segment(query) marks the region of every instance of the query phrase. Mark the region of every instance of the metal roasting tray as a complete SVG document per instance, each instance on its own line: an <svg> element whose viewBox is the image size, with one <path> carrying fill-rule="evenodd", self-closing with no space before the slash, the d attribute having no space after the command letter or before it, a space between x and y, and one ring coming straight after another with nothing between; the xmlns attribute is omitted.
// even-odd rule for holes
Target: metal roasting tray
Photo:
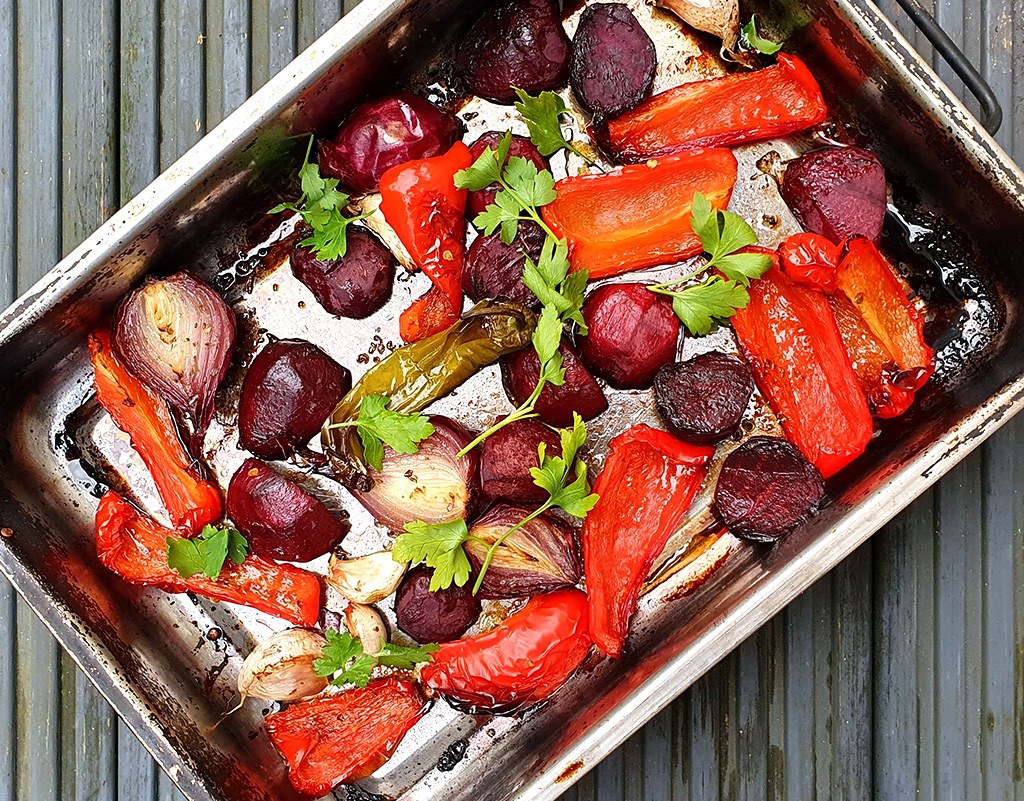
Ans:
<svg viewBox="0 0 1024 801"><path fill-rule="evenodd" d="M445 50L481 9L475 0L366 0L169 169L0 316L0 510L0 568L190 800L294 799L282 761L262 732L262 715L275 705L253 700L215 727L234 702L234 684L242 655L282 622L239 608L127 585L98 564L92 536L98 479L126 483L143 506L152 502L151 485L129 448L93 402L85 337L144 274L190 267L220 286L240 316L241 345L206 446L221 483L244 456L234 447L231 408L244 365L267 335L309 337L358 374L397 343L397 313L426 286L422 275L399 279L390 306L367 322L335 321L293 279L285 263L290 227L264 213L290 191L309 131L329 132L348 108L397 84L442 91ZM732 207L753 219L763 242L773 244L794 225L767 174L774 163L833 136L869 145L885 163L894 194L885 242L920 293L941 369L907 417L884 424L865 455L828 483L828 504L811 520L769 551L723 538L704 558L731 555L709 581L686 598L688 539L685 531L659 566L636 616L627 653L619 662L592 657L551 702L520 717L469 719L438 700L383 768L360 785L369 792L415 801L552 800L816 579L828 571L1024 405L1024 334L1018 299L1024 297L1024 266L1015 257L1024 244L1024 176L868 0L761 0L743 5L809 63L842 123L812 136L739 148L741 171ZM717 69L709 39L688 37L638 0L630 2L657 39L662 87ZM507 408L492 368L435 407L478 426ZM612 393L610 412L591 427L597 444L588 458L599 468L603 442L630 422L654 420L648 393ZM335 484L317 479L317 486L353 513L353 532L344 544L353 554L378 549L385 537ZM461 109L472 136L485 125L501 127L509 112L478 103ZM456 740L466 741L467 754L449 773L436 770L437 758ZM751 432L776 425L756 401L747 417ZM714 342L729 347L731 334L722 330ZM688 339L685 349L708 347Z"/></svg>

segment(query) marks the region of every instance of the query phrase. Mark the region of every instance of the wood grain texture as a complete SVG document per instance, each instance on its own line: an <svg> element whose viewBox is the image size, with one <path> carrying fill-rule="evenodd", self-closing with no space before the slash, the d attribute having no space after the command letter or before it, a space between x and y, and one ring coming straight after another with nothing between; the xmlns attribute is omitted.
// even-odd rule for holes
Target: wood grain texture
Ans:
<svg viewBox="0 0 1024 801"><path fill-rule="evenodd" d="M830 574L787 608L564 795L564 801L737 801L835 799L1024 799L1024 589L1018 589L1024 576L1024 419L1009 425ZM0 267L0 303L7 304L84 237L356 4L348 0L0 0L0 62L14 68L0 72ZM0 617L9 633L0 646L0 800L180 801L181 795L4 582L0 584ZM1024 0L922 0L988 77L1007 113L998 141L1012 154L1024 159ZM878 3L926 58L934 59L929 43L907 23L893 0ZM958 89L950 69L933 60L940 75Z"/></svg>

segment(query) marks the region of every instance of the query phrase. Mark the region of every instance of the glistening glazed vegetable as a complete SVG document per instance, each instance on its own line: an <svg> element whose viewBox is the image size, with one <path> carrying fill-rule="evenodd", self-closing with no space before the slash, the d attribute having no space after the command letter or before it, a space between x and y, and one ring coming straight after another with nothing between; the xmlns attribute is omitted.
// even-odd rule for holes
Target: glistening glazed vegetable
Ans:
<svg viewBox="0 0 1024 801"><path fill-rule="evenodd" d="M481 368L496 361L499 357L528 346L536 323L535 315L523 306L509 301L481 302L467 312L450 329L399 349L369 370L335 409L322 430L322 443L338 479L348 486L366 492L372 487L372 480L368 475L362 445L354 427L331 429L331 424L352 422L356 417L363 398L376 394L390 399L389 410L404 413L417 412L435 400L448 394Z"/></svg>
<svg viewBox="0 0 1024 801"><path fill-rule="evenodd" d="M147 278L143 284L126 295L119 304L113 318L111 336L113 353L137 377L187 418L192 428L191 450L197 454L201 449L206 430L213 414L214 395L228 368L235 340L236 326L234 314L215 291L188 271L183 271L166 278Z"/></svg>
<svg viewBox="0 0 1024 801"><path fill-rule="evenodd" d="M243 700L248 697L281 701L291 701L316 694L327 687L327 678L318 676L313 667L314 660L321 657L327 641L321 634L302 628L295 628L276 633L259 644L245 659L240 669L237 685Z"/></svg>

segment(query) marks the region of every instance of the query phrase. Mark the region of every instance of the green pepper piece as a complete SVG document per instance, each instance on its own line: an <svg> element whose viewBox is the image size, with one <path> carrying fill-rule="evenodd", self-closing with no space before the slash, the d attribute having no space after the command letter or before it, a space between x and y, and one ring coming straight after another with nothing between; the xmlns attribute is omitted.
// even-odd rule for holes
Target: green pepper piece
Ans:
<svg viewBox="0 0 1024 801"><path fill-rule="evenodd" d="M337 480L354 490L367 491L372 487L372 480L368 474L361 443L354 427L330 428L335 424L347 422L356 418L363 398L374 393L391 399L388 409L407 414L419 412L429 404L454 390L480 369L496 361L499 357L530 345L537 317L526 307L512 301L482 301L467 312L451 327L440 333L400 348L370 369L338 404L322 428L321 442Z"/></svg>

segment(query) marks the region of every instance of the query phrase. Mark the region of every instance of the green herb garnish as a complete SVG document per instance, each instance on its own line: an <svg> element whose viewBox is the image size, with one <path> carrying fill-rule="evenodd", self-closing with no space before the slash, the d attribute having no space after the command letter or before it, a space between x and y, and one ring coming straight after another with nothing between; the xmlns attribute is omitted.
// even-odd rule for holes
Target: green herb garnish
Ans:
<svg viewBox="0 0 1024 801"><path fill-rule="evenodd" d="M247 541L237 529L230 527L219 528L209 523L201 531L200 537L194 539L175 537L167 537L166 542L168 565L186 579L200 573L210 580L218 579L225 562L229 557L235 564L243 564L249 549Z"/></svg>
<svg viewBox="0 0 1024 801"><path fill-rule="evenodd" d="M439 650L439 644L429 644L418 647L405 647L387 643L377 654L366 654L360 639L346 632L338 632L330 628L326 633L328 643L323 649L323 657L314 660L313 667L318 676L331 677L330 683L334 685L354 684L359 687L366 687L370 680L373 668L378 665L410 670L417 664L432 661L431 655Z"/></svg>
<svg viewBox="0 0 1024 801"><path fill-rule="evenodd" d="M390 399L372 393L361 400L357 420L331 424L329 428L355 427L363 447L365 461L377 471L381 471L384 455L383 444L388 444L396 453L411 454L418 451L417 444L433 434L435 428L426 416L419 414L407 414L387 410Z"/></svg>
<svg viewBox="0 0 1024 801"><path fill-rule="evenodd" d="M749 22L742 27L740 37L741 43L746 49L756 51L766 55L774 55L783 47L782 43L776 43L769 40L765 39L758 35L754 16L752 16Z"/></svg>
<svg viewBox="0 0 1024 801"><path fill-rule="evenodd" d="M269 210L271 214L286 211L297 212L313 230L313 234L300 242L301 246L311 249L320 260L333 261L345 255L347 248L347 227L353 222L364 219L371 215L367 214L347 218L343 212L350 199L348 195L338 189L338 179L325 178L321 175L317 165L309 161L314 139L311 135L302 167L299 172L302 194L297 203L282 203Z"/></svg>
<svg viewBox="0 0 1024 801"><path fill-rule="evenodd" d="M674 311L690 332L696 336L706 335L749 303L749 293L746 287L772 266L772 260L767 254L737 252L757 242L756 234L743 218L729 211L716 210L702 193L697 192L692 203L692 226L709 258L705 264L691 274L669 282L647 287L652 291L672 298ZM711 269L715 268L720 274L711 274L698 283L685 283Z"/></svg>
<svg viewBox="0 0 1024 801"><path fill-rule="evenodd" d="M566 105L562 97L551 91L544 91L534 98L523 90L513 87L520 100L513 105L526 123L532 142L543 156L550 156L562 149L570 150L591 165L595 162L579 150L562 133L562 116L566 114L572 115L572 111Z"/></svg>

